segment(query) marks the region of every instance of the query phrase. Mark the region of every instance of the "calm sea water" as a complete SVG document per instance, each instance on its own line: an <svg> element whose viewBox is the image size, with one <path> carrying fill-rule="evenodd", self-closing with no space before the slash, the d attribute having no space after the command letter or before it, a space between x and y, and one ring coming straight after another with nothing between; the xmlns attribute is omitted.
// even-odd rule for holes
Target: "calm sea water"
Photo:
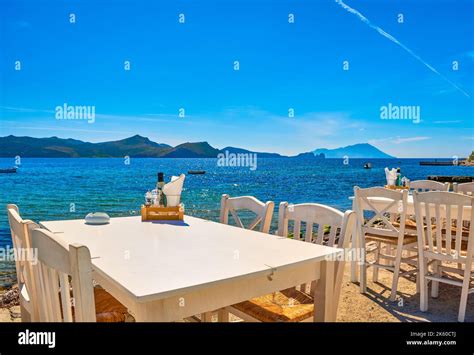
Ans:
<svg viewBox="0 0 474 355"><path fill-rule="evenodd" d="M100 211L106 212L111 216L125 216L138 214L145 192L154 187L158 170L164 172L166 181L173 175L185 173L189 170L206 170L206 175L187 175L182 199L187 214L218 221L221 195L226 193L232 196L252 195L263 201L272 200L278 205L281 200L293 203L312 202L322 203L344 210L352 207L348 197L353 194L353 187L357 185L362 187L379 186L385 183L384 167L400 167L403 174L412 180L424 179L429 175L473 175L474 169L470 167L452 166L419 166L419 159L396 159L392 160L372 159L373 168L369 170L363 169L364 163L369 160L353 159L345 166L342 159L259 159L256 171L241 167L218 167L215 159L146 159L132 158L129 165L124 164L124 159L77 158L73 159L49 158L23 158L18 174L0 174L0 205L5 206L8 202L19 205L22 217L37 221L82 218L89 212ZM0 285L7 285L14 281L14 263L0 261ZM6 212L0 212L0 247L11 245L11 241ZM13 159L0 158L0 167L14 166ZM276 207L273 222L273 229L277 224L277 211Z"/></svg>

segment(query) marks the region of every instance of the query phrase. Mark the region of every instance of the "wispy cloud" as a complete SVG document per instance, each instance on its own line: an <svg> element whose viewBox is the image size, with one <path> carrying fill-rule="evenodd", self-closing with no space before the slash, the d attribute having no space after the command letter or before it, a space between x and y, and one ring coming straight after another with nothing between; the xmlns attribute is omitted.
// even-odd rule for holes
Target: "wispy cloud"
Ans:
<svg viewBox="0 0 474 355"><path fill-rule="evenodd" d="M442 74L435 68L424 60L418 55L401 42L378 26L374 24L357 10L351 7L346 4L341 0L335 0L336 3L340 5L343 9L352 14L356 16L364 23L370 27L375 30L381 35L399 46L430 70L436 74L466 96L466 97L470 98L469 94L455 83Z"/></svg>
<svg viewBox="0 0 474 355"><path fill-rule="evenodd" d="M17 29L31 28L32 27L31 23L23 20L21 20L13 22L13 27L15 27Z"/></svg>
<svg viewBox="0 0 474 355"><path fill-rule="evenodd" d="M21 113L55 113L55 111L53 110L49 110L33 108L18 107L4 106L0 106L0 111L16 112Z"/></svg>
<svg viewBox="0 0 474 355"><path fill-rule="evenodd" d="M414 137L407 137L401 138L403 137L398 137L394 140L393 141L394 144L400 144L410 142L414 142L423 141L431 139L431 137L423 136L416 136Z"/></svg>
<svg viewBox="0 0 474 355"><path fill-rule="evenodd" d="M435 124L449 124L460 123L463 121L459 120L439 120L432 122Z"/></svg>
<svg viewBox="0 0 474 355"><path fill-rule="evenodd" d="M390 137L375 139L371 139L367 142L373 145L382 144L398 144L414 142L423 141L431 139L431 137L423 136L415 136L411 137Z"/></svg>

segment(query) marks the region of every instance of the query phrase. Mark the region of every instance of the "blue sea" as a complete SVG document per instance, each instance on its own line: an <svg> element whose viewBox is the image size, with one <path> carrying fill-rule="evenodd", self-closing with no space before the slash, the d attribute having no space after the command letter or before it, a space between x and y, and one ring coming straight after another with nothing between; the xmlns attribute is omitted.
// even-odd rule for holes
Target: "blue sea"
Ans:
<svg viewBox="0 0 474 355"><path fill-rule="evenodd" d="M363 187L380 186L385 183L384 167L400 167L402 174L413 180L424 179L429 175L474 175L474 168L458 166L419 166L420 159L351 159L346 166L341 159L258 159L255 172L246 167L219 167L215 159L172 159L132 158L129 165L122 158L22 158L18 174L0 174L0 206L12 203L19 205L21 216L36 221L83 218L88 212L103 211L113 217L120 216L138 215L146 191L155 187L158 172L164 172L166 182L172 176L192 170L206 170L205 175L187 175L182 200L185 205L186 214L217 221L219 217L220 199L223 192L232 196L252 195L263 201L274 200L277 207L282 200L294 203L313 202L326 204L342 210L350 209L351 205L349 198L353 193L353 187L357 185ZM0 261L0 285L9 286L15 279L13 263ZM11 244L11 240L6 211L0 213L0 248ZM14 166L14 159L0 158L0 167ZM278 209L276 206L272 228L276 230ZM372 162L372 169L363 169L364 162Z"/></svg>

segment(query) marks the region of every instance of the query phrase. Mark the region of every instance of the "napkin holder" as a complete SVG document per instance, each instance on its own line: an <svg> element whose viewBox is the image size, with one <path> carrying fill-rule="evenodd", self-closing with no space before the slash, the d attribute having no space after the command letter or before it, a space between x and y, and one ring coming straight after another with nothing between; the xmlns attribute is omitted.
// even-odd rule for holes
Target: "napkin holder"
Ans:
<svg viewBox="0 0 474 355"><path fill-rule="evenodd" d="M181 203L177 206L170 206L166 207L162 206L156 206L150 205L152 206L141 205L141 212L142 222L147 221L173 220L184 220L184 207Z"/></svg>

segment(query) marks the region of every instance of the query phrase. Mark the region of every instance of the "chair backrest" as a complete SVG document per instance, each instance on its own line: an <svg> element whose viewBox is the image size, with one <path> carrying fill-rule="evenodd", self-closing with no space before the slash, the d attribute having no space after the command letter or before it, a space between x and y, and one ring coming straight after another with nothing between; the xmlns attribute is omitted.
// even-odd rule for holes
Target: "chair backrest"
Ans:
<svg viewBox="0 0 474 355"><path fill-rule="evenodd" d="M418 191L422 192L427 191L449 191L449 183L443 183L431 180L417 180L415 181L411 181L409 184L410 190Z"/></svg>
<svg viewBox="0 0 474 355"><path fill-rule="evenodd" d="M466 182L468 183L463 183L459 184L455 183L453 185L453 191L459 193L470 195L474 195L474 182Z"/></svg>
<svg viewBox="0 0 474 355"><path fill-rule="evenodd" d="M231 197L227 194L223 194L221 200L220 222L224 224L228 224L228 217L230 212L235 222L238 227L252 230L256 228L259 223L260 223L259 231L265 233L269 233L274 207L274 202L270 201L264 203L252 196ZM248 210L257 215L247 227L245 227L238 214L238 210Z"/></svg>
<svg viewBox="0 0 474 355"><path fill-rule="evenodd" d="M33 274L36 262L35 263L34 251L31 245L31 230L40 226L30 220L23 220L20 215L18 207L13 204L7 204L7 212L10 228L14 251L15 263L17 275L17 280L19 288L24 296L28 295L28 300L32 302L32 306L33 314L30 314L31 318L31 321L36 321L35 317L37 316L35 307L36 293L35 280ZM24 287L26 288L26 295L22 292Z"/></svg>
<svg viewBox="0 0 474 355"><path fill-rule="evenodd" d="M308 203L292 205L287 202L281 202L279 208L278 232L277 234L284 237L288 236L289 221L293 221L293 238L297 240L301 240L301 224L305 222L305 230L304 241L319 244L324 244L332 247L347 248L355 222L355 213L351 211L342 212L329 206L313 203ZM313 233L313 228L317 225L317 234Z"/></svg>
<svg viewBox="0 0 474 355"><path fill-rule="evenodd" d="M444 255L450 258L460 259L472 257L474 246L474 197L452 192L446 192L432 191L434 192L414 193L415 216L416 214L419 250L424 250L432 255ZM470 223L469 232L469 237L463 236L463 230L462 226L465 221ZM463 256L461 252L462 243L467 243L467 255Z"/></svg>
<svg viewBox="0 0 474 355"><path fill-rule="evenodd" d="M38 263L35 273L36 281L38 288L39 320L43 322L96 322L91 260L89 249L83 245L73 244L68 246L63 244L49 230L35 229L32 234L32 245L38 252Z"/></svg>
<svg viewBox="0 0 474 355"><path fill-rule="evenodd" d="M365 188L363 189L354 186L356 212L359 226L363 234L369 233L392 237L403 237L405 233L405 229L407 206L408 191L404 190L400 191L387 189L380 187ZM372 212L373 216L370 219L364 220L364 211ZM398 224L393 223L398 219Z"/></svg>

